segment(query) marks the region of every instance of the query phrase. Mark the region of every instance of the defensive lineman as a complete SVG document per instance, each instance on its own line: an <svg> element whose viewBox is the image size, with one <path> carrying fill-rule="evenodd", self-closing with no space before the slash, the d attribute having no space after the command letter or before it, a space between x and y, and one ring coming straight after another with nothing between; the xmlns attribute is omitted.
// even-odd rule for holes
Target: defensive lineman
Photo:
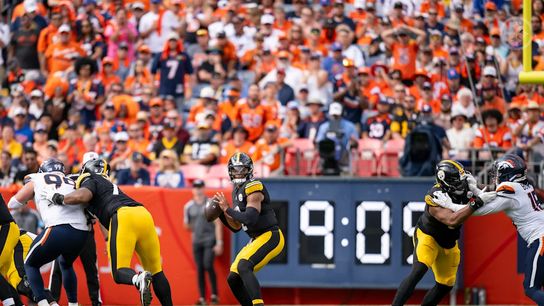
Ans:
<svg viewBox="0 0 544 306"><path fill-rule="evenodd" d="M9 202L9 208L17 208L25 204L33 198L45 224L46 229L35 239L25 260L25 269L33 294L38 302L38 306L45 306L49 305L40 271L40 267L60 256L59 260L64 280L64 286L70 306L77 306L77 279L72 264L81 251L89 234L89 227L83 206L79 204L72 206L61 206L53 205L42 196L50 191L62 194L68 194L74 191L74 181L66 177L64 173L64 165L57 159L48 159L42 163L38 173L28 175L25 179L25 185Z"/></svg>
<svg viewBox="0 0 544 306"><path fill-rule="evenodd" d="M474 213L474 215L484 215L504 211L513 222L519 234L526 242L529 249L525 262L525 273L524 286L526 295L539 305L544 305L544 293L541 289L544 283L544 207L537 196L532 185L528 182L526 174L527 170L525 163L519 156L512 154L507 154L495 162L495 173L497 197ZM435 202L439 205L454 211L464 210L464 205L455 204L451 198L443 197ZM477 191L476 181L472 180L471 189Z"/></svg>
<svg viewBox="0 0 544 306"><path fill-rule="evenodd" d="M150 288L151 282L161 305L172 306L172 301L169 283L162 269L159 240L155 228L153 218L147 209L141 204L129 197L119 189L117 185L110 182L109 177L110 167L104 159L94 159L84 164L80 175L76 183L76 191L66 195L55 193L49 193L46 197L50 202L59 205L74 205L81 202L90 204L86 207L109 232L108 243L108 251L112 268L113 277L116 283L133 285L140 291L140 300L142 305L149 305L152 298ZM137 274L130 266L135 249L145 270Z"/></svg>

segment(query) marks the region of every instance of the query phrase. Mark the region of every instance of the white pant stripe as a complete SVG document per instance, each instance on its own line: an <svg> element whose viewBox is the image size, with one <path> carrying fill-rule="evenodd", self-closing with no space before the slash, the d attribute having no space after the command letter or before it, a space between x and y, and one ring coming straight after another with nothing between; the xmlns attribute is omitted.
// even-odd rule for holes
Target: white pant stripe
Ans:
<svg viewBox="0 0 544 306"><path fill-rule="evenodd" d="M542 238L539 238L539 247L533 259L533 263L532 267L531 278L529 287L534 287L534 283L537 271L538 265L538 259L543 246L542 242Z"/></svg>

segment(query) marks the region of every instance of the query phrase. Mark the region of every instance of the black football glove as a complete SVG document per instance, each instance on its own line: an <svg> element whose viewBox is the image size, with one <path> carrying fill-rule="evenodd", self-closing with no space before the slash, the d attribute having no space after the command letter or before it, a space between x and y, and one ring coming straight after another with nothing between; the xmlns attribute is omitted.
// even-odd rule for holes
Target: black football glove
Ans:
<svg viewBox="0 0 544 306"><path fill-rule="evenodd" d="M64 200L64 195L57 193L53 194L53 195L51 200L54 205L65 205L63 204Z"/></svg>

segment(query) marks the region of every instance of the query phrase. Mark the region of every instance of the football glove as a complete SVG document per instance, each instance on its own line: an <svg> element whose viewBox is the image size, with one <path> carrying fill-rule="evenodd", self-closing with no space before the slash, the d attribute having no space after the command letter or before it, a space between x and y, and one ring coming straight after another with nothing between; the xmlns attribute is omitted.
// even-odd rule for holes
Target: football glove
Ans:
<svg viewBox="0 0 544 306"><path fill-rule="evenodd" d="M465 175L467 183L468 183L469 190L476 196L478 196L485 191L486 188L482 189L479 189L477 183L477 182L473 175L469 173L466 173Z"/></svg>
<svg viewBox="0 0 544 306"><path fill-rule="evenodd" d="M63 195L55 192L55 190L44 188L41 193L41 198L45 199L51 203L50 205L63 205L64 197Z"/></svg>
<svg viewBox="0 0 544 306"><path fill-rule="evenodd" d="M487 204L492 201L496 198L497 194L495 191L491 191L489 192L483 192L479 195L478 196L483 202L484 205Z"/></svg>

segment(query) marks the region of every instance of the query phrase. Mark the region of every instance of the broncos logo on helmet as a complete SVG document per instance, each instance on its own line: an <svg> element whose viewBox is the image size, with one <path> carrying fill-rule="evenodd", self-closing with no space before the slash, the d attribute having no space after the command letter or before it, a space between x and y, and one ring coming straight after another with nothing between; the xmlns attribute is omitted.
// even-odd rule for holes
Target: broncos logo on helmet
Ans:
<svg viewBox="0 0 544 306"><path fill-rule="evenodd" d="M496 183L497 184L508 181L509 182L521 182L527 180L527 168L524 160L520 156L513 154L506 154L494 163L494 168Z"/></svg>

